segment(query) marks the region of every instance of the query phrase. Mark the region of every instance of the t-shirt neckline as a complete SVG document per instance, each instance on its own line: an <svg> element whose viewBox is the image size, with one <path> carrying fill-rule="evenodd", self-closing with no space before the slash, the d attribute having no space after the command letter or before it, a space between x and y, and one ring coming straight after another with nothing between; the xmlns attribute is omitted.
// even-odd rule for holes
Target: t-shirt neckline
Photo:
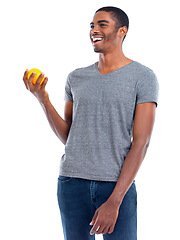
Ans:
<svg viewBox="0 0 180 240"><path fill-rule="evenodd" d="M130 66L131 64L137 62L133 60L133 61L127 64L122 67L115 70L109 73L105 74L101 74L99 71L98 66L98 62L95 62L94 66L95 65L96 72L99 73L97 74L103 77L104 75L104 77L115 73L122 70L123 69Z"/></svg>

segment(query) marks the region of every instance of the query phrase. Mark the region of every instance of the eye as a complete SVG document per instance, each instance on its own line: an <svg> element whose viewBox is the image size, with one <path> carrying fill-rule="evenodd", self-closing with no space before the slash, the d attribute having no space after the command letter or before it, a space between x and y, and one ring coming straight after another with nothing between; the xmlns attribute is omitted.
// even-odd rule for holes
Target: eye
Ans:
<svg viewBox="0 0 180 240"><path fill-rule="evenodd" d="M101 27L106 27L108 25L104 24L100 24Z"/></svg>
<svg viewBox="0 0 180 240"><path fill-rule="evenodd" d="M94 27L94 25L90 25L90 28L93 29Z"/></svg>

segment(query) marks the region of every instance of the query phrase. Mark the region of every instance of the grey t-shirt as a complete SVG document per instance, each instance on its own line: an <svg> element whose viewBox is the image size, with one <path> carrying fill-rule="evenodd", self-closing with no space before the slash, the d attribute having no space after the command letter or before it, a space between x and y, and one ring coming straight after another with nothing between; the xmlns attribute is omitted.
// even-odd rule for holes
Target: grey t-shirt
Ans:
<svg viewBox="0 0 180 240"><path fill-rule="evenodd" d="M81 178L90 180L109 181L117 181L119 177L123 163L130 149L132 140L132 134L136 104L148 102L155 102L157 106L159 85L156 76L152 70L136 61L133 61L123 67L105 75L101 74L98 69L98 62L92 65L84 68L77 69L70 73L67 78L65 88L65 95L64 100L73 102L73 117L71 126L65 148L65 153L61 158L59 175Z"/></svg>

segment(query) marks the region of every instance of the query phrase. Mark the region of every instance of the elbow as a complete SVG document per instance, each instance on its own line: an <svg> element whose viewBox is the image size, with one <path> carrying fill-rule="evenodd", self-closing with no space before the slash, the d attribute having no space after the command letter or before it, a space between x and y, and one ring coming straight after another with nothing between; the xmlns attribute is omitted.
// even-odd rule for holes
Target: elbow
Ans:
<svg viewBox="0 0 180 240"><path fill-rule="evenodd" d="M144 139L146 140L142 141L143 148L147 149L148 148L150 143L150 139Z"/></svg>
<svg viewBox="0 0 180 240"><path fill-rule="evenodd" d="M63 132L63 135L62 133L57 135L61 142L62 142L65 146L69 135L71 125L68 125L68 129L67 127L66 131Z"/></svg>
<svg viewBox="0 0 180 240"><path fill-rule="evenodd" d="M149 146L150 142L151 141L146 141L148 142L145 142L143 146L145 150L146 152Z"/></svg>
<svg viewBox="0 0 180 240"><path fill-rule="evenodd" d="M67 137L63 139L62 142L65 146L68 138L68 137Z"/></svg>
<svg viewBox="0 0 180 240"><path fill-rule="evenodd" d="M132 142L132 146L135 146L140 149L144 149L146 151L148 148L150 143L150 139L139 139L137 140L133 140Z"/></svg>
<svg viewBox="0 0 180 240"><path fill-rule="evenodd" d="M68 138L63 138L59 136L58 135L59 140L65 145L66 145L67 139Z"/></svg>
<svg viewBox="0 0 180 240"><path fill-rule="evenodd" d="M69 135L69 130L68 133L64 135L65 136L60 138L60 139L63 144L66 145L67 140Z"/></svg>
<svg viewBox="0 0 180 240"><path fill-rule="evenodd" d="M66 145L66 144L68 137L67 135L63 136L58 136L58 137L63 144Z"/></svg>

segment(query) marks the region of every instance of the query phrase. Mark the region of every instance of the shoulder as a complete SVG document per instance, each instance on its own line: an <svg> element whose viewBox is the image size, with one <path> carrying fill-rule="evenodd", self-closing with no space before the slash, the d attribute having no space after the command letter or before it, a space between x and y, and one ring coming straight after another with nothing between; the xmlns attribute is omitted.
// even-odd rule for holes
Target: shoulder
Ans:
<svg viewBox="0 0 180 240"><path fill-rule="evenodd" d="M136 70L135 70L137 74L138 77L137 78L136 87L137 89L143 91L144 93L146 88L147 90L148 91L153 91L158 92L159 88L159 83L156 75L153 70L146 66L138 62L135 62L134 66Z"/></svg>
<svg viewBox="0 0 180 240"><path fill-rule="evenodd" d="M134 70L136 73L137 74L142 77L151 78L156 78L156 75L152 69L144 65L143 64L136 61L134 61L134 65L133 66Z"/></svg>
<svg viewBox="0 0 180 240"><path fill-rule="evenodd" d="M134 73L136 76L136 88L143 86L147 88L154 88L158 90L159 86L158 80L156 75L153 70L146 66L136 61L135 61L133 66L134 68Z"/></svg>

